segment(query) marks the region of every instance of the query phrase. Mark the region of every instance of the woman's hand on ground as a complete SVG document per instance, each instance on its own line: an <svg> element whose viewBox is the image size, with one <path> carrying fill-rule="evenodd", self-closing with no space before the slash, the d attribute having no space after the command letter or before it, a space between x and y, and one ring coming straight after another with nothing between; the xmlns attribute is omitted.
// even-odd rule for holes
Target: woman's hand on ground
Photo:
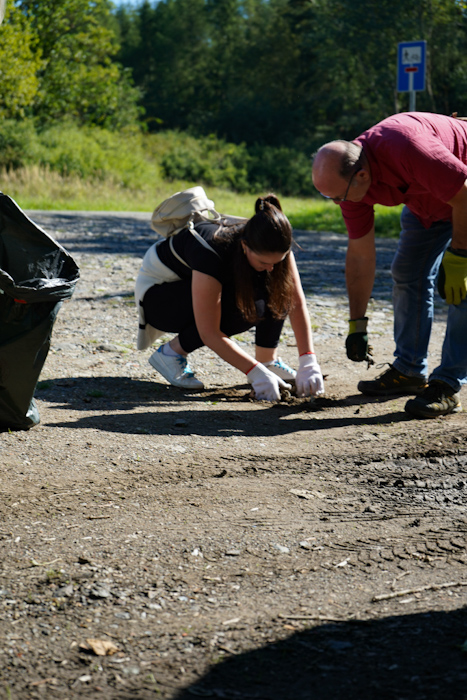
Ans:
<svg viewBox="0 0 467 700"><path fill-rule="evenodd" d="M299 368L295 380L297 396L304 397L313 395L318 396L324 394L324 382L320 367L314 353L309 353L302 355L299 359Z"/></svg>
<svg viewBox="0 0 467 700"><path fill-rule="evenodd" d="M247 379L252 386L257 399L272 402L280 401L280 388L291 390L291 385L287 383L273 373L260 363L257 363L247 374Z"/></svg>

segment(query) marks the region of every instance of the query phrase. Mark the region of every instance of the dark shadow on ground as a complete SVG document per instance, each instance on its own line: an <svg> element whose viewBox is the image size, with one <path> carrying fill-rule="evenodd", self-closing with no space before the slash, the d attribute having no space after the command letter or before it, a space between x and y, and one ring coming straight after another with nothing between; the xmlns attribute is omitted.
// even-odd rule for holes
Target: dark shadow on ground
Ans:
<svg viewBox="0 0 467 700"><path fill-rule="evenodd" d="M281 421L281 415L268 413L251 415L230 410L211 413L192 410L178 410L160 413L155 406L153 411L145 413L122 413L117 414L101 413L71 421L61 421L51 420L52 415L41 412L43 424L53 427L100 430L100 431L131 434L143 433L148 435L191 434L208 437L254 436L280 436L303 431L322 430L352 426L360 426L368 428L372 425L379 426L411 419L404 413L400 412L387 414L376 419L363 418L359 419L350 418L318 419L310 415L303 419ZM100 411L96 405L95 411Z"/></svg>
<svg viewBox="0 0 467 700"><path fill-rule="evenodd" d="M57 240L71 253L108 254L127 254L142 258L148 247L159 237L150 227L150 213L138 215L132 214L116 214L97 212L29 212L30 218L44 228L51 236Z"/></svg>
<svg viewBox="0 0 467 700"><path fill-rule="evenodd" d="M293 634L289 638L237 656L233 655L215 666L201 679L175 696L174 700L191 700L195 697L220 698L227 700L388 700L467 700L467 653L461 649L467 638L467 608L449 612L436 612L390 617L370 622L356 621L339 624L325 624L306 631Z"/></svg>
<svg viewBox="0 0 467 700"><path fill-rule="evenodd" d="M294 230L294 238L298 246L294 251L303 287L306 293L321 294L344 294L346 289L345 276L345 261L347 249L347 235L328 232ZM372 295L374 298L390 300L392 292L392 281L390 271L391 264L398 241L394 239L377 239L376 280Z"/></svg>
<svg viewBox="0 0 467 700"><path fill-rule="evenodd" d="M150 245L160 238L150 227L150 214L126 214L82 212L31 212L30 216L71 253L108 254L125 254L142 258ZM309 293L332 294L345 292L344 268L347 245L347 235L328 232L294 230L294 238L297 244L294 250L305 291ZM380 238L377 244L377 281L373 296L390 300L392 283L390 276L390 266L397 243L396 239Z"/></svg>
<svg viewBox="0 0 467 700"><path fill-rule="evenodd" d="M250 401L250 388L246 385L194 393L156 382L116 377L75 377L39 382L35 397L55 405L42 420L49 426L77 428L90 428L104 431L133 434L140 433L159 435L171 433L216 436L245 435L249 436L282 435L304 430L329 429L346 426L365 426L378 425L409 420L408 415L401 411L391 411L371 417L360 414L360 407L376 400L360 395L350 396L343 399L319 398L312 401L290 397L286 400L276 404L256 403L263 410L245 411L240 405ZM51 420L52 412L66 410L95 412L75 421L62 421ZM336 408L348 408L348 413L335 418L331 411ZM200 409L198 404L207 404L209 408ZM148 409L134 413L136 408Z"/></svg>

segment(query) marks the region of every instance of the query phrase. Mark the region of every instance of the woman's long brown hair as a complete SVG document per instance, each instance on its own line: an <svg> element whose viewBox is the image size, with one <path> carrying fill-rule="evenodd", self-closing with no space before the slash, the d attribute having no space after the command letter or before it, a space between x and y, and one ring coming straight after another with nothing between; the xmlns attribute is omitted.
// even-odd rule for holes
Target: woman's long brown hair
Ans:
<svg viewBox="0 0 467 700"><path fill-rule="evenodd" d="M253 323L259 321L255 304L253 279L255 272L248 262L242 246L242 240L255 253L282 253L286 255L282 261L274 265L272 272L265 272L268 295L268 306L274 318L285 318L290 309L294 286L289 255L292 243L292 227L283 212L278 198L273 193L257 199L255 205L255 215L244 224L222 227L216 234L216 238L223 240L231 240L235 242L232 262L234 271L237 306L246 320Z"/></svg>

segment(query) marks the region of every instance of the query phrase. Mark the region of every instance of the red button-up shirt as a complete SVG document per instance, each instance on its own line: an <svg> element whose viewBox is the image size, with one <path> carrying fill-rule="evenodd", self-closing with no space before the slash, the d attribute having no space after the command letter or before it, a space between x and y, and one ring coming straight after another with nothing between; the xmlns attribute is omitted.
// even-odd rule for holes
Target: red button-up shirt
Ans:
<svg viewBox="0 0 467 700"><path fill-rule="evenodd" d="M367 234L374 224L374 204L393 206L403 203L412 211L426 228L438 221L451 219L452 209L446 202L456 195L467 178L467 122L438 114L415 112L393 115L364 132L354 141L362 146L371 170L371 186L361 202L344 202L340 205L350 238L359 238Z"/></svg>

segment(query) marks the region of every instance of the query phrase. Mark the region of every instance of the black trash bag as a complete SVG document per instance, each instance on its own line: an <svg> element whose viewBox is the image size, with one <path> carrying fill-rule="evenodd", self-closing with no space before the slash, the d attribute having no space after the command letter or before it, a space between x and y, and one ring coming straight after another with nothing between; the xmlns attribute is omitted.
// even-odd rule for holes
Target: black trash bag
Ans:
<svg viewBox="0 0 467 700"><path fill-rule="evenodd" d="M0 193L0 431L28 429L39 422L39 413L34 397L35 387L49 350L53 325L62 302L71 297L79 277L79 268L65 249L25 215L15 202L8 196Z"/></svg>

